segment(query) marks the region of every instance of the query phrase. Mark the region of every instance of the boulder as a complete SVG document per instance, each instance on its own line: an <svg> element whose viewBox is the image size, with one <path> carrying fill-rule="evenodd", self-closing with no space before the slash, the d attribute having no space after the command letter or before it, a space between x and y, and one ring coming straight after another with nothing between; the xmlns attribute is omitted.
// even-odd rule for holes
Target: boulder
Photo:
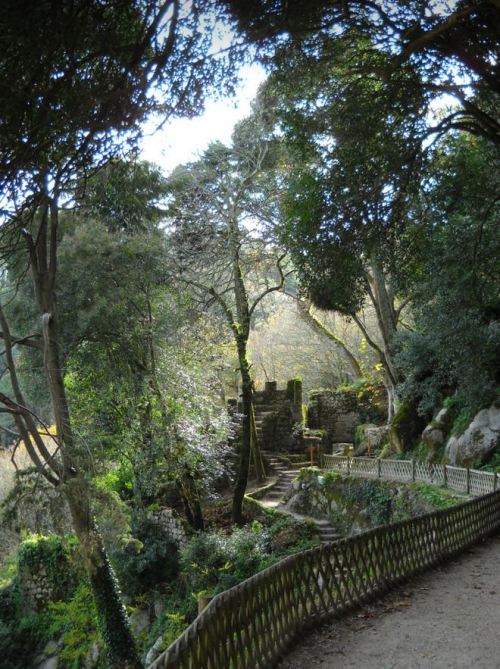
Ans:
<svg viewBox="0 0 500 669"><path fill-rule="evenodd" d="M446 437L453 421L452 413L447 407L442 407L433 419L425 428L422 433L421 438L422 443L426 446L428 450L427 461L431 463L437 462L442 455L441 450L445 446Z"/></svg>
<svg viewBox="0 0 500 669"><path fill-rule="evenodd" d="M442 429L435 427L431 424L429 424L422 433L421 440L428 450L427 461L430 462L437 462L439 451L445 443L445 434Z"/></svg>
<svg viewBox="0 0 500 669"><path fill-rule="evenodd" d="M487 462L495 450L500 447L500 407L494 405L478 412L466 430L459 436L453 436L448 440L445 450L445 457L447 462L452 465L469 466Z"/></svg>
<svg viewBox="0 0 500 669"><path fill-rule="evenodd" d="M417 407L417 402L403 401L399 407L393 419L389 432L389 438L392 448L399 453L411 450L419 438L425 426L425 420L418 414Z"/></svg>
<svg viewBox="0 0 500 669"><path fill-rule="evenodd" d="M389 431L388 426L378 426L369 423L359 426L356 430L354 452L354 456L361 456L367 453L371 455L376 451L380 450L387 438Z"/></svg>

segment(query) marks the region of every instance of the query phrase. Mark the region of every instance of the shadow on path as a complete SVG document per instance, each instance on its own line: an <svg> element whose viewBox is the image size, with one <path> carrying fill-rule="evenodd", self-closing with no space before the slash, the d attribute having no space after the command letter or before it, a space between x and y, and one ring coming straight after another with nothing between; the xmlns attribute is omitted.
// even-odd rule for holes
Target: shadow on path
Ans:
<svg viewBox="0 0 500 669"><path fill-rule="evenodd" d="M500 669L500 537L496 537L469 550L454 560L408 582L390 595L344 619L330 623L313 632L278 665L279 669L302 669L306 668L340 669Z"/></svg>

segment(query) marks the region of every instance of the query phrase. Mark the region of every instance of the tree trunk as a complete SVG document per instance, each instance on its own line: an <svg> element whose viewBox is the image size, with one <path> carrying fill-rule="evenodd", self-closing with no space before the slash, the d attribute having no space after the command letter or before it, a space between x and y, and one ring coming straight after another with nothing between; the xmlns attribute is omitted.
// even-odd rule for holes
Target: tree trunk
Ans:
<svg viewBox="0 0 500 669"><path fill-rule="evenodd" d="M238 227L237 216L233 215L228 220L228 236L233 276L233 286L237 317L236 321L228 314L236 343L242 384L243 421L239 465L233 499L232 517L234 522L239 525L244 524L243 509L243 501L248 481L248 473L252 448L254 453L254 458L257 462L260 456L257 441L252 439L253 391L253 382L250 371L250 366L247 356L247 347L250 330L251 314L240 263L240 232Z"/></svg>
<svg viewBox="0 0 500 669"><path fill-rule="evenodd" d="M178 482L177 485L181 498L188 523L190 524L192 528L198 531L204 531L204 522L202 510L198 493L195 482L191 473L187 472L185 475L183 480Z"/></svg>
<svg viewBox="0 0 500 669"><path fill-rule="evenodd" d="M142 664L137 654L133 637L131 633L125 608L120 600L120 593L99 532L93 520L89 506L89 496L85 483L82 479L74 478L66 483L64 492L70 508L75 533L78 538L96 606L100 631L106 647L108 665L109 669L142 669Z"/></svg>
<svg viewBox="0 0 500 669"><path fill-rule="evenodd" d="M299 315L317 332L333 341L335 345L341 349L355 378L361 378L363 375L358 361L348 348L344 341L340 338L314 315L311 311L311 305L309 301L297 299Z"/></svg>
<svg viewBox="0 0 500 669"><path fill-rule="evenodd" d="M244 337L240 336L237 343L241 377L242 381L242 401L243 409L242 432L240 447L239 462L237 475L233 498L232 517L234 522L239 525L243 525L244 521L243 512L243 501L247 486L251 449L251 418L253 410L253 385L249 365L246 354L246 342Z"/></svg>
<svg viewBox="0 0 500 669"><path fill-rule="evenodd" d="M62 462L61 489L68 502L76 535L79 541L96 606L100 626L106 645L109 669L138 669L142 666L138 656L125 611L121 602L116 580L106 555L102 539L92 517L90 495L84 476L79 472L68 404L59 353L55 291L56 287L56 263L58 220L58 210L56 201L50 201L50 234L47 229L47 211L43 215L35 242L31 236L27 237L30 254L30 264L36 300L42 323L43 351L43 361L57 432L57 439Z"/></svg>
<svg viewBox="0 0 500 669"><path fill-rule="evenodd" d="M266 472L260 449L257 433L255 419L255 412L252 400L252 405L250 425L251 435L251 451L253 463L254 465L256 478L258 482L263 482L266 477Z"/></svg>
<svg viewBox="0 0 500 669"><path fill-rule="evenodd" d="M385 381L388 397L388 422L391 421L396 409L397 397L396 387L400 380L399 374L395 366L393 349L396 330L396 316L379 259L376 254L372 252L371 259L371 266L372 270L369 293L375 310L383 344L383 357L382 361L386 375Z"/></svg>

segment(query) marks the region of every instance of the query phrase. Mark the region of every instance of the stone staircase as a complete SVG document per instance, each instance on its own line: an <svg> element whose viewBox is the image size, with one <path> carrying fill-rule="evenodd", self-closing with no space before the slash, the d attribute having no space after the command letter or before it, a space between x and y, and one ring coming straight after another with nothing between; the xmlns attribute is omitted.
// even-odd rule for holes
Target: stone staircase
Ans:
<svg viewBox="0 0 500 669"><path fill-rule="evenodd" d="M277 475L278 479L276 484L271 491L267 494L266 499L271 502L275 502L274 506L279 506L282 502L286 492L288 491L293 481L297 475L297 470L292 469L281 461L279 457L269 454L265 454L265 458L266 462Z"/></svg>
<svg viewBox="0 0 500 669"><path fill-rule="evenodd" d="M277 413L278 407L274 404L260 404L254 403L254 411L256 432L259 445L264 445L264 424L267 419Z"/></svg>
<svg viewBox="0 0 500 669"><path fill-rule="evenodd" d="M321 544L327 544L343 536L338 533L328 520L324 519L318 519L302 515L291 511L282 505L284 497L297 475L297 469L291 469L278 458L280 457L270 454L265 454L265 458L267 463L270 467L278 476L277 482L273 489L267 493L266 497L260 501L270 508L279 508L279 510L292 516L298 520L312 522L316 525L320 538Z"/></svg>
<svg viewBox="0 0 500 669"><path fill-rule="evenodd" d="M320 540L322 544L326 544L336 540L343 536L332 526L328 520L324 519L320 519L310 518L315 524L319 532Z"/></svg>

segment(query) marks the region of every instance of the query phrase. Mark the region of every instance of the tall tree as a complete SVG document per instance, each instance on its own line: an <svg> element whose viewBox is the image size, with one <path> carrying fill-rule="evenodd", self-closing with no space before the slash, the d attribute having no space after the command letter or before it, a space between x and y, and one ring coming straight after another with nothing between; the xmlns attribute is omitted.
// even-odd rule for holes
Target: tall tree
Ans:
<svg viewBox="0 0 500 669"><path fill-rule="evenodd" d="M67 199L75 178L96 168L117 151L117 146L136 142L139 121L156 108L168 113L192 113L199 109L211 83L218 84L227 70L227 60L208 56L213 49L210 32L204 32L211 15L201 21L198 2L185 7L179 0L106 3L84 0L68 3L9 0L2 5L0 32L3 47L0 51L0 154L3 224L1 246L4 257L23 245L27 249L26 262L33 280L34 298L39 315L40 331L22 336L12 334L3 309L0 313L0 326L5 345L4 357L10 373L13 395L0 395L4 409L12 413L18 431L39 473L65 494L87 569L106 643L110 667L136 667L140 665L106 553L92 515L87 482L75 456L77 451L62 371L57 296L57 269L61 201ZM56 429L56 452L50 452L38 433L39 421L28 408L17 375L14 348L22 344L40 348Z"/></svg>
<svg viewBox="0 0 500 669"><path fill-rule="evenodd" d="M456 128L484 137L495 144L500 145L500 119L498 114L500 93L500 10L498 0L459 0L445 3L438 0L313 0L309 2L274 0L224 0L225 5L236 20L239 28L251 42L258 44L260 57L272 62L278 49L285 43L298 44L304 40L315 40L323 38L342 39L350 30L361 31L379 52L383 52L388 58L384 67L384 76L398 78L400 69L410 63L418 70L421 88L436 99L451 95L455 103L430 132L444 133ZM365 66L363 72L368 76L378 71Z"/></svg>
<svg viewBox="0 0 500 669"><path fill-rule="evenodd" d="M242 390L243 420L240 458L233 500L233 520L240 525L243 521L242 504L247 484L250 459L252 453L257 472L261 466L253 421L253 383L250 362L248 358L248 343L252 320L261 301L270 293L282 289L285 279L282 263L284 259L267 240L258 234L263 219L259 215L260 196L266 184L263 170L269 158L267 145L259 139L252 122L242 123L235 133L232 147L216 144L211 145L198 162L179 167L171 178L172 194L171 213L175 261L179 277L188 284L201 303L207 306L214 305L220 310L232 333L237 351ZM268 271L261 275L258 270L267 265ZM269 283L273 273L276 283Z"/></svg>
<svg viewBox="0 0 500 669"><path fill-rule="evenodd" d="M421 193L416 201L412 225L408 231L412 244L412 262L403 268L398 279L412 298L416 330L398 334L398 361L404 373L403 395L419 402L419 411L428 416L441 404L445 397L456 396L456 402L472 415L478 410L490 404L498 395L500 375L500 311L498 298L500 286L500 239L498 233L500 221L500 157L498 151L485 141L460 133L441 142L435 147L423 178Z"/></svg>
<svg viewBox="0 0 500 669"><path fill-rule="evenodd" d="M406 224L408 203L418 185L421 145L426 129L424 117L428 101L410 84L417 78L412 68L401 69L399 79L386 80L380 76L368 78L357 70L366 62L369 68L383 71L388 57L374 51L362 34L351 34L343 40L310 41L284 48L277 59L278 65L262 93L275 111L275 123L288 148L288 158L283 170L286 187L283 194L281 236L291 253L303 287L317 307L341 312L355 320L369 343L377 351L384 370L391 417L395 407L398 372L394 363L394 338L403 303L397 304L393 276L396 265L404 261L405 250L399 241ZM358 314L367 299L372 303L377 317L379 337L371 336Z"/></svg>

